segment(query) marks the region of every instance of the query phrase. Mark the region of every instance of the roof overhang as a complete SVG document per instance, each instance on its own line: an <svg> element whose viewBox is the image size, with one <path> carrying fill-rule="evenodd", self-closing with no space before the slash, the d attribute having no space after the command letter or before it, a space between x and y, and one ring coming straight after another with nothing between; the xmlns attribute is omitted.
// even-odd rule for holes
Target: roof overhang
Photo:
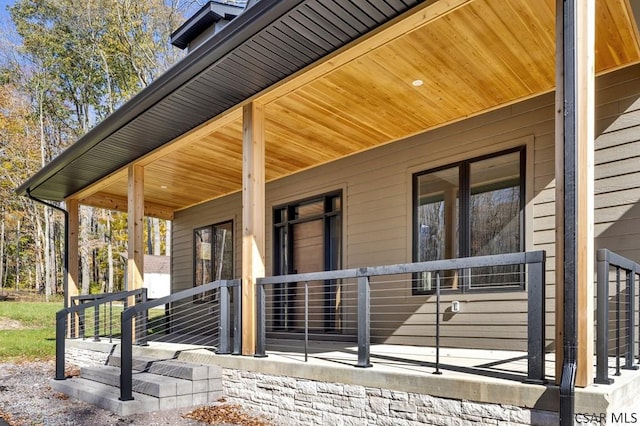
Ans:
<svg viewBox="0 0 640 426"><path fill-rule="evenodd" d="M251 100L264 104L266 121L266 177L270 181L347 156L551 91L555 84L555 0L528 2L516 0L386 1L301 0L272 2L259 1L72 146L17 189L47 200L77 199L83 204L126 211L128 165L134 163L145 166L145 203L148 215L168 218L181 209L240 190L242 161L242 106ZM602 74L640 61L637 27L629 0L597 0L596 71ZM412 83L422 79L421 87Z"/></svg>

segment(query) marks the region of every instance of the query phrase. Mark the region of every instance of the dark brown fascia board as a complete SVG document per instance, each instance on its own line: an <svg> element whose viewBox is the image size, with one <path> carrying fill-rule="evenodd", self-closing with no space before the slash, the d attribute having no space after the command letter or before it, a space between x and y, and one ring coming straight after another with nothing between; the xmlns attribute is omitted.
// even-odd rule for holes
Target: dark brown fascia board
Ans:
<svg viewBox="0 0 640 426"><path fill-rule="evenodd" d="M29 190L33 192L43 183L118 130L195 77L218 60L241 45L264 28L292 10L305 0L274 0L272 1L259 1L245 11L197 49L176 64L82 137L16 189L16 194L25 196ZM49 197L49 201L60 201L72 194L60 194L60 197ZM97 179L94 183L115 170L105 170L104 174Z"/></svg>

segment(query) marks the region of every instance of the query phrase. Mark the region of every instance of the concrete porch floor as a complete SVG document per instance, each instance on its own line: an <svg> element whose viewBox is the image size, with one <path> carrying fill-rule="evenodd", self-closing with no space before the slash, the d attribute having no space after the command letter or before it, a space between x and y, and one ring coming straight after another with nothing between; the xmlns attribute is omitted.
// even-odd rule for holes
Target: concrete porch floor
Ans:
<svg viewBox="0 0 640 426"><path fill-rule="evenodd" d="M188 362L218 365L225 368L312 380L349 384L407 392L411 392L446 398L517 406L555 412L559 411L559 394L554 382L554 355L548 353L545 364L548 384L526 384L527 361L525 352L443 348L440 352L440 375L434 374L436 357L435 348L378 344L371 344L371 368L356 368L357 345L349 342L324 342L311 341L309 345L308 362L304 362L304 342L289 340L267 340L267 358L230 355L217 355L212 347L160 342L150 342L148 347L134 348L134 352L150 356L179 359ZM610 376L616 380L612 385L593 384L585 388L576 388L575 413L607 413L625 411L640 412L640 370L623 370L621 376ZM111 343L67 340L67 348L87 348L102 346L101 351L119 351L119 341Z"/></svg>

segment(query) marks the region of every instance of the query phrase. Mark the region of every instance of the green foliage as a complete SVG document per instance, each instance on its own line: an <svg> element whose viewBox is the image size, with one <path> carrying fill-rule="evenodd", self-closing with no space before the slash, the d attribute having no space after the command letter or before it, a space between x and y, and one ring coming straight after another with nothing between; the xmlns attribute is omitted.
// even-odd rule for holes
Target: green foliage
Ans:
<svg viewBox="0 0 640 426"><path fill-rule="evenodd" d="M17 0L8 9L18 35L5 35L11 43L0 42L0 196L3 200L0 219L6 230L0 241L0 285L24 288L38 288L45 284L62 286L62 215L50 215L42 206L15 195L14 189L91 128L147 85L184 54L169 45L169 34L183 22L182 12L176 7L183 2L116 0L103 0L84 2L65 0ZM95 209L81 222L81 229L90 229L83 237L83 271L91 269L90 280L99 284L100 290L108 278L109 257L113 255L114 291L123 288L127 237L126 215L114 213L104 217ZM106 249L109 242L113 245L111 253Z"/></svg>

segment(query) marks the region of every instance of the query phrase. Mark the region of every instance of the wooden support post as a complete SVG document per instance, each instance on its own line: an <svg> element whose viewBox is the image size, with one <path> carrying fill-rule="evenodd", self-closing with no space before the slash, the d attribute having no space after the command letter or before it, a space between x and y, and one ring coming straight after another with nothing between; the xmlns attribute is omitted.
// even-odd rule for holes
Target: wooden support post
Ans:
<svg viewBox="0 0 640 426"><path fill-rule="evenodd" d="M595 0L573 0L575 13L572 22L564 22L562 16L566 6L562 0L557 0L557 38L556 151L556 370L556 376L559 381L566 348L564 344L571 336L565 335L565 331L576 329L575 354L577 365L575 386L585 387L593 383L593 370L594 312L593 307L594 283L594 78L595 36ZM575 307L570 306L565 298L569 291L575 294ZM567 52L571 52L571 57L566 57ZM567 324L571 320L575 324Z"/></svg>
<svg viewBox="0 0 640 426"><path fill-rule="evenodd" d="M127 272L127 290L133 290L142 288L144 267L143 265L144 253L143 239L144 221L144 170L142 166L136 165L131 165L128 170L128 249ZM134 298L129 298L129 306L134 304Z"/></svg>
<svg viewBox="0 0 640 426"><path fill-rule="evenodd" d="M578 219L576 231L578 254L576 268L577 290L578 368L576 376L576 386L585 387L593 383L594 375L594 264L594 237L594 185L595 173L594 158L595 144L594 140L595 110L595 0L582 0L578 2L576 32L578 42L576 47L577 71L576 75L578 100L576 104L577 122L577 193Z"/></svg>
<svg viewBox="0 0 640 426"><path fill-rule="evenodd" d="M242 237L242 355L255 355L256 335L256 279L265 276L265 264L264 260L265 244L265 148L264 125L264 107L260 104L253 102L243 107L243 190L242 199L243 203L242 218L243 233Z"/></svg>
<svg viewBox="0 0 640 426"><path fill-rule="evenodd" d="M67 251L68 259L67 284L67 294L65 294L66 302L66 306L71 306L71 296L78 296L79 268L79 204L77 199L66 199L66 206L68 213L68 234L69 234ZM78 337L79 325L78 317L75 313L71 318L69 325L70 330L73 330L73 336L69 330L69 337ZM73 320L73 326L71 322Z"/></svg>

